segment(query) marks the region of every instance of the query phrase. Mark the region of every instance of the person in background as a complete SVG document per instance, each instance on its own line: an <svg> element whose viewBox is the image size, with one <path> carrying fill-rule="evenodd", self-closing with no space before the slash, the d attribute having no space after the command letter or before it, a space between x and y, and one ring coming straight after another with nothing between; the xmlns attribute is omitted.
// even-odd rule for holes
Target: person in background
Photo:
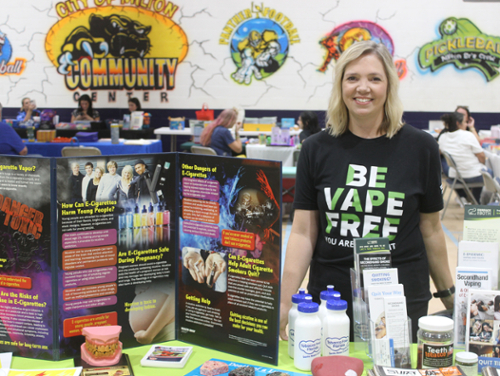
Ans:
<svg viewBox="0 0 500 376"><path fill-rule="evenodd" d="M471 132L475 136L478 141L480 143L480 139L478 134L475 128L475 122L474 118L470 115L470 112L467 106L457 106L456 110L454 111L464 115L465 119L466 126L466 130Z"/></svg>
<svg viewBox="0 0 500 376"><path fill-rule="evenodd" d="M16 120L20 122L25 122L29 120L34 116L40 116L40 112L36 109L36 105L34 100L30 100L30 98L26 97L22 99L22 106L17 116Z"/></svg>
<svg viewBox="0 0 500 376"><path fill-rule="evenodd" d="M73 203L78 202L82 202L82 183L85 176L79 171L80 167L78 163L75 162L71 164L72 173L69 180L70 180L69 184L70 188L70 202Z"/></svg>
<svg viewBox="0 0 500 376"><path fill-rule="evenodd" d="M100 167L96 166L94 173L94 177L93 179L89 181L87 189L86 200L88 202L96 201L96 198L98 187L100 183L101 179L104 174L104 169Z"/></svg>
<svg viewBox="0 0 500 376"><path fill-rule="evenodd" d="M130 113L134 112L135 111L142 111L140 102L138 98L134 97L128 99L128 108Z"/></svg>
<svg viewBox="0 0 500 376"><path fill-rule="evenodd" d="M216 151L218 155L223 155L230 156L234 154L232 153L239 154L243 151L243 145L238 133L241 128L241 123L235 127L235 136L234 138L229 130L236 123L238 112L234 109L226 109L213 121L203 130L200 136L201 145L210 147Z"/></svg>
<svg viewBox="0 0 500 376"><path fill-rule="evenodd" d="M316 133L322 131L319 125L318 118L316 113L312 111L305 111L300 114L297 123L302 131L299 136L301 144L308 137Z"/></svg>
<svg viewBox="0 0 500 376"><path fill-rule="evenodd" d="M89 95L85 94L79 97L78 101L79 105L78 109L74 110L71 117L71 123L74 123L76 121L99 121L100 117L98 111L94 110L92 106L92 100Z"/></svg>
<svg viewBox="0 0 500 376"><path fill-rule="evenodd" d="M96 198L99 202L108 200L110 196L111 192L116 186L121 179L120 175L116 174L118 166L115 161L109 161L107 164L108 174L105 174L101 179L98 189L97 193Z"/></svg>
<svg viewBox="0 0 500 376"><path fill-rule="evenodd" d="M461 113L456 112L447 114L441 117L448 132L441 134L438 140L440 150L446 152L451 155L461 175L467 183L483 182L481 171L486 170L485 161L485 154L475 135L467 130L466 117ZM482 187L471 188L472 193L479 204ZM465 191L457 188L456 192L460 196L463 203L467 203L467 199ZM453 179L456 175L455 170L450 168L447 175Z"/></svg>
<svg viewBox="0 0 500 376"><path fill-rule="evenodd" d="M93 165L90 161L85 164L85 168L86 174L83 179L82 184L82 198L83 202L87 201L87 190L90 180L94 178Z"/></svg>
<svg viewBox="0 0 500 376"><path fill-rule="evenodd" d="M9 155L25 155L28 153L28 149L23 142L21 138L14 129L4 122L0 121L0 154Z"/></svg>
<svg viewBox="0 0 500 376"><path fill-rule="evenodd" d="M297 170L294 205L295 212L284 265L281 289L280 336L287 340L286 328L292 295L297 292L309 268L308 292L317 303L321 291L331 284L348 303L348 314L351 319L351 338L354 338L352 297L350 269L354 267L353 245L355 238L388 237L391 244L392 266L398 270L399 281L404 287L408 315L412 320L413 341L415 342L419 318L428 314L428 303L431 298L429 273L443 303L447 309L453 308L454 298L453 278L450 272L446 244L439 213L443 206L441 190L441 171L438 146L433 137L403 122L403 105L398 96L399 79L391 54L383 44L372 41L361 41L353 44L341 55L335 66L335 75L327 113L327 129L311 136L302 145Z"/></svg>

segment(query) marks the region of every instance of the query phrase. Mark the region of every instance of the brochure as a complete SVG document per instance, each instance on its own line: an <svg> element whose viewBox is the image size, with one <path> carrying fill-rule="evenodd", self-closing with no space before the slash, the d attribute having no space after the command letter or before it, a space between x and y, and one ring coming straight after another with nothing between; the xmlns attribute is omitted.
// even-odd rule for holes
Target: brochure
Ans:
<svg viewBox="0 0 500 376"><path fill-rule="evenodd" d="M413 369L393 368L375 365L372 370L368 370L367 373L370 376L394 376L398 375L413 376L433 375L440 376L467 376L465 372L458 366L447 367L443 368L431 369Z"/></svg>
<svg viewBox="0 0 500 376"><path fill-rule="evenodd" d="M491 366L496 368L500 368L500 291L490 290L469 289L469 295L467 307L468 311L466 329L466 350L476 353L479 358L479 372L484 367Z"/></svg>
<svg viewBox="0 0 500 376"><path fill-rule="evenodd" d="M470 288L485 290L491 290L492 286L492 270L490 269L459 266L456 269L456 287L454 307L454 330L455 348L465 348L465 343L466 325L468 309L467 310L468 293Z"/></svg>
<svg viewBox="0 0 500 376"><path fill-rule="evenodd" d="M221 363L227 365L227 371L217 375L223 376L227 376L231 372L237 369L241 369L242 373L235 373L235 375L243 375L266 376L282 376L286 375L293 376L304 376L309 374L300 372L296 372L286 371L269 367L258 366L247 364L232 362L216 359L211 359L208 361L214 362L218 362L217 364L221 365ZM201 376L206 375L211 373L201 372L202 365L195 369L185 375L186 376ZM246 372L243 372L244 367Z"/></svg>
<svg viewBox="0 0 500 376"><path fill-rule="evenodd" d="M499 247L497 242L473 241L460 241L458 248L458 266L468 267L487 268L491 269L492 265L498 265L499 256ZM491 282L492 288L496 288L498 285L498 268L493 268L491 276Z"/></svg>
<svg viewBox="0 0 500 376"><path fill-rule="evenodd" d="M281 240L281 166L279 162L170 153L141 155L64 158L37 158L5 157L0 168L0 209L3 216L0 226L0 350L11 351L16 355L49 359L73 358L84 340L80 330L87 326L122 325L120 340L125 348L177 339L265 362L276 364L278 351L280 262Z"/></svg>
<svg viewBox="0 0 500 376"><path fill-rule="evenodd" d="M497 243L497 247L500 247L500 207L488 205L475 205L471 206L467 206L464 213L463 239L467 241L485 242L492 243ZM497 261L494 265L498 265L498 252L497 255ZM498 286L494 286L494 288L498 288Z"/></svg>
<svg viewBox="0 0 500 376"><path fill-rule="evenodd" d="M141 359L141 365L145 367L157 367L180 368L184 367L192 352L193 347L178 347L153 345L146 355Z"/></svg>

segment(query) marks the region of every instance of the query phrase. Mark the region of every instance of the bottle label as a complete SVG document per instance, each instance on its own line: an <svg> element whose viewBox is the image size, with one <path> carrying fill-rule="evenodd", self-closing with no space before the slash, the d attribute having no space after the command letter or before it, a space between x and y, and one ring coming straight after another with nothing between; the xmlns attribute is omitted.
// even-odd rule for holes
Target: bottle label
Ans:
<svg viewBox="0 0 500 376"><path fill-rule="evenodd" d="M342 337L330 337L326 338L325 343L325 344L328 349L328 355L331 355L342 354L348 351L349 349L349 338L348 336L344 336Z"/></svg>
<svg viewBox="0 0 500 376"><path fill-rule="evenodd" d="M304 358L315 357L319 355L320 353L321 344L321 340L319 339L315 339L317 340L304 340L299 342L299 348L302 353Z"/></svg>
<svg viewBox="0 0 500 376"><path fill-rule="evenodd" d="M290 329L289 332L289 341L291 341L293 347L294 341L294 329Z"/></svg>
<svg viewBox="0 0 500 376"><path fill-rule="evenodd" d="M428 367L432 368L445 367L452 366L453 362L453 345L430 345L424 343L423 346L422 362L422 366L426 368Z"/></svg>

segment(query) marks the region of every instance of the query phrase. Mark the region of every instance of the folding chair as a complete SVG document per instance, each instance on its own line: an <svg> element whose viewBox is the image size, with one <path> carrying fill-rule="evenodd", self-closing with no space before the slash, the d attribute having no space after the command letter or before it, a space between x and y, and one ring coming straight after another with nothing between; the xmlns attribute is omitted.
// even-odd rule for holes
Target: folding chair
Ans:
<svg viewBox="0 0 500 376"><path fill-rule="evenodd" d="M493 179L491 175L486 171L482 171L481 173L483 178L485 189L490 192L492 192L491 198L490 199L489 204L495 202L493 201L499 200L500 202L500 187L499 178Z"/></svg>
<svg viewBox="0 0 500 376"><path fill-rule="evenodd" d="M67 146L62 148L61 153L63 157L89 156L98 156L102 155L101 150L96 147L71 146Z"/></svg>
<svg viewBox="0 0 500 376"><path fill-rule="evenodd" d="M191 145L191 153L209 155L217 155L216 151L213 149L209 147L206 147L197 145L193 145L192 147Z"/></svg>
<svg viewBox="0 0 500 376"><path fill-rule="evenodd" d="M443 197L444 197L447 187L450 186L450 193L446 201L441 218L443 219L449 203L452 194L455 189L464 189L468 197L473 204L477 205L478 203L469 188L475 188L484 186L484 182L474 183L467 183L461 175L451 155L445 151L441 151L447 162L450 168L455 170L455 178L449 178L445 180L447 185L443 193Z"/></svg>

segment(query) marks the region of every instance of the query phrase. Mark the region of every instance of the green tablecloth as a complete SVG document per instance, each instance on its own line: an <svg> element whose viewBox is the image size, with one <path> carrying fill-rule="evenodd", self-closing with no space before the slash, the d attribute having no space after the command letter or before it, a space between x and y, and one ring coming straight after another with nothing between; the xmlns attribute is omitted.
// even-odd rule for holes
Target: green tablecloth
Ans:
<svg viewBox="0 0 500 376"><path fill-rule="evenodd" d="M150 348L150 345L124 350L124 352L128 354L136 376L166 376L182 376L197 368L209 359L214 358L242 363L252 364L270 367L269 365L244 358L213 350L191 345L178 341L170 341L161 344L167 346L193 346L193 351L184 368L180 369L172 368L161 368L141 367L140 361ZM73 366L73 360L66 360L55 362L15 357L13 357L12 368L17 369L42 369L65 368ZM279 359L278 366L273 366L274 368L297 372L303 372L294 367L293 360L288 355L288 342L284 341L280 341L279 350ZM364 351L354 351L354 344L351 343L351 354L349 355L362 359L365 363L365 368L372 368L372 362L369 360Z"/></svg>

